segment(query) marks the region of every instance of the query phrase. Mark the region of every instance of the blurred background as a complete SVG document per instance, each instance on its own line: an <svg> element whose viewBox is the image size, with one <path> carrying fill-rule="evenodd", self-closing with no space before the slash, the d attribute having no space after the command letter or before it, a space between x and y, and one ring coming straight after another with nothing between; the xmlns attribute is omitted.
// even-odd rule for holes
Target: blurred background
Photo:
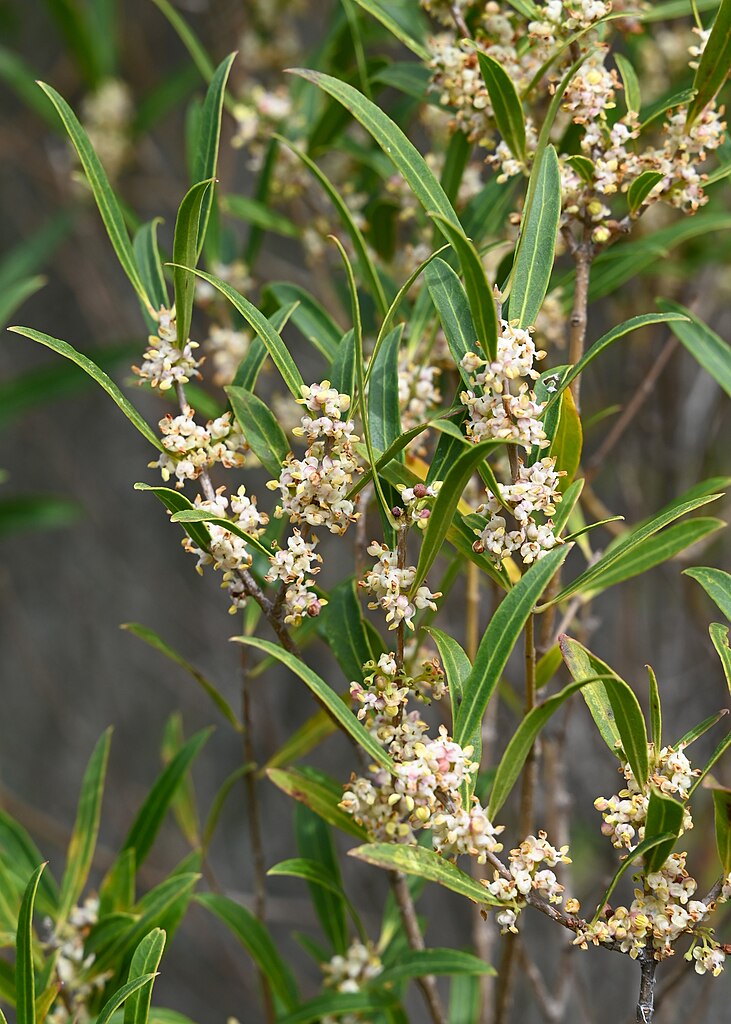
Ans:
<svg viewBox="0 0 731 1024"><path fill-rule="evenodd" d="M228 641L236 627L213 575L198 576L156 499L132 489L136 481L157 482L146 445L101 390L53 354L16 335L0 337L0 463L5 514L0 523L0 804L23 822L53 865L62 865L83 768L101 731L115 725L97 871L103 873L160 766L160 743L168 716L180 710L187 736L214 720L211 704L187 674L119 627L136 621L153 629L213 680L235 707L239 699L240 651ZM119 268L93 204L77 182L71 151L43 95L23 86L37 76L54 85L78 111L108 78L123 83L129 110L118 136L105 139L120 193L141 221L162 215L161 239L169 247L177 204L186 190L186 112L205 87L175 31L151 0L125 0L96 37L100 67L91 67L85 50L73 47L54 3L7 0L0 3L0 306L3 316L66 340L101 363L153 424L162 414L159 398L134 388L129 365L140 360L147 332L137 304ZM594 475L591 486L606 509L636 523L700 480L729 471L730 407L717 385L662 328L614 346L584 381L583 411L598 414L586 434L584 463ZM697 584L680 574L684 565L730 566L727 532L705 546L606 593L593 606L590 646L644 695L648 661L658 674L670 735L720 709L728 695L706 626L717 614ZM706 212L707 232L657 259L610 297L591 306L589 340L634 313L650 312L657 293L692 306L723 338L731 337L731 234L712 230L730 202L723 184ZM177 5L217 63L233 47L243 52L231 72L234 95L253 75L247 54L270 46L270 58L257 73L268 88L280 87L278 47L305 65L336 17L337 3L270 4L278 23L261 25L267 0L190 0ZM258 1022L256 979L248 959L210 916L194 905L164 963L155 998L205 1024L235 1016L245 1024ZM608 845L600 838L593 798L616 790L615 767L582 706L568 719L577 890L612 871ZM256 680L252 714L258 761L265 761L313 711L307 691L290 676L271 669ZM599 1023L629 1019L635 991L634 965L594 950L582 955L585 992L572 1019ZM211 857L217 880L231 894L251 899L252 872L244 788L236 787L224 810ZM291 932L316 927L304 886L293 880L273 879L270 886L269 921L281 948L297 962L307 995L317 992L321 975L292 939ZM266 234L253 285L279 278L304 284L340 319L320 267L306 262L300 242ZM242 758L240 741L221 719L194 769L195 786L202 809ZM691 978L659 1019L724 1020L728 981ZM272 784L260 783L267 865L293 855L292 805ZM467 945L469 914L456 897L431 891L423 901L431 945ZM245 151L230 144L240 127L225 115L218 173L227 194L251 195L254 177ZM151 885L187 853L187 843L170 819L144 870ZM346 860L343 866L359 906L378 908L386 890L381 872ZM353 767L349 745L331 736L311 759L343 782ZM7 315L2 303L20 279L42 274L43 285ZM293 328L286 336L306 380L317 371L313 350ZM632 401L639 409L622 439L603 448L623 409ZM555 935L532 921L535 947L549 964ZM699 878L712 881L712 849L694 863L694 833L689 834L690 859ZM698 834L710 828L710 798L697 810ZM716 745L712 735L698 742L696 760ZM643 228L648 235L673 219L667 215ZM376 936L379 918L375 909L364 918ZM565 362L564 354L549 352L548 364ZM349 66L355 59L344 44L342 60ZM452 607L457 625L462 617L457 596ZM728 764L716 774L729 785ZM689 35L683 20L671 30ZM253 491L266 479L253 473ZM720 502L709 513L725 517Z"/></svg>

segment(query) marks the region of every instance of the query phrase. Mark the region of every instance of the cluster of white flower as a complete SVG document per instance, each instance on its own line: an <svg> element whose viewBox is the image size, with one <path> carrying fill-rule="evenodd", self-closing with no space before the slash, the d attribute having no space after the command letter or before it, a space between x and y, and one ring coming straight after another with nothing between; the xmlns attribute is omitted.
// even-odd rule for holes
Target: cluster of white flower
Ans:
<svg viewBox="0 0 731 1024"><path fill-rule="evenodd" d="M435 382L441 371L433 365L425 365L417 368L407 359L399 365L398 386L402 429L406 431L423 422L428 414L440 405L442 396Z"/></svg>
<svg viewBox="0 0 731 1024"><path fill-rule="evenodd" d="M444 674L436 658L423 661L419 675L411 676L398 669L395 655L391 653L382 653L377 662L371 661L363 666L363 682L351 681L350 691L353 701L361 705L357 717L362 720L369 716L368 726L385 745L395 741L395 733L392 727L396 718L403 723L406 705L411 695L427 703L432 699L440 700L446 689Z"/></svg>
<svg viewBox="0 0 731 1024"><path fill-rule="evenodd" d="M238 259L228 263L213 261L211 266L210 273L240 292L245 293L253 288L253 281L248 267L243 260ZM220 294L212 284L202 279L196 279L195 302L205 308L219 300Z"/></svg>
<svg viewBox="0 0 731 1024"><path fill-rule="evenodd" d="M409 592L416 576L416 566L411 566L402 568L398 568L398 552L374 540L369 546L367 552L378 560L372 569L368 571L358 585L374 597L373 601L367 606L372 609L380 608L386 612L386 620L389 624L389 629L396 629L402 622L410 629L414 628L413 619L418 609L429 608L436 611L435 600L441 596L441 592L433 593L424 585L420 586L411 598Z"/></svg>
<svg viewBox="0 0 731 1024"><path fill-rule="evenodd" d="M357 993L367 984L382 973L383 967L380 957L372 944L354 940L343 955L335 955L329 962L321 964L325 978L324 985L342 993ZM322 1017L322 1024L364 1024L364 1018L359 1014L346 1014L336 1017L329 1015Z"/></svg>
<svg viewBox="0 0 731 1024"><path fill-rule="evenodd" d="M90 930L98 922L99 902L98 897L89 897L80 905L72 908L67 921L58 932L52 931L48 943L55 952L55 966L56 974L63 987L64 998L56 1000L46 1018L51 1024L66 1024L72 1020L84 1024L92 1018L86 1006L93 993L102 988L111 975L111 971L95 975L92 970L95 959L95 953L85 954L85 942Z"/></svg>
<svg viewBox="0 0 731 1024"><path fill-rule="evenodd" d="M517 932L516 919L529 893L534 892L553 903L562 903L564 889L551 869L560 863L571 863L568 853L568 845L557 849L548 842L546 832L540 831L537 837L530 835L517 848L510 851L507 876L496 870L492 882L484 879L483 883L494 898L507 905L496 914L496 920L501 927L502 932ZM538 870L540 864L546 864L545 868Z"/></svg>
<svg viewBox="0 0 731 1024"><path fill-rule="evenodd" d="M291 99L285 86L281 86L274 90L268 90L259 85L254 85L245 100L236 103L233 109L233 114L236 124L236 130L231 140L233 148L241 148L260 138L265 130L277 130L280 124L290 117L292 109Z"/></svg>
<svg viewBox="0 0 731 1024"><path fill-rule="evenodd" d="M514 441L528 450L534 445L545 447L549 444L540 419L545 405L536 400L535 394L524 380L515 387L520 378L537 379L539 375L533 364L545 357L546 352L536 349L529 329L520 329L501 319L496 361L490 362L474 352L467 353L460 363L470 378L470 388L460 394L461 403L468 408L469 419L466 425L467 435L477 442L491 438Z"/></svg>
<svg viewBox="0 0 731 1024"><path fill-rule="evenodd" d="M149 381L152 387L158 387L160 391L166 391L178 384L188 383L191 378L201 376L198 369L202 361L195 358L192 351L199 346L189 338L183 346L178 346L175 309L169 310L162 307L156 315L157 323L157 334L150 336L141 367L132 366L133 372L139 376L142 381Z"/></svg>
<svg viewBox="0 0 731 1024"><path fill-rule="evenodd" d="M314 582L312 577L319 572L320 555L315 552L317 537L308 542L296 528L287 541L287 547L276 550L271 559L271 567L265 578L269 582L280 580L287 585L284 593L285 623L295 626L299 625L305 616L316 617L327 602L324 598L319 598L313 590Z"/></svg>
<svg viewBox="0 0 731 1024"><path fill-rule="evenodd" d="M487 552L498 562L518 551L525 564L531 564L561 542L554 533L550 521L538 524L533 517L537 511L548 517L555 513L555 503L562 499L558 487L559 474L555 468L555 458L546 458L528 466L520 465L516 482L510 485L499 485L500 499L487 489L487 502L476 509L479 514L489 513L490 517L473 546L476 552ZM516 528L509 530L506 516L506 505L509 509Z"/></svg>
<svg viewBox="0 0 731 1024"><path fill-rule="evenodd" d="M185 549L198 556L197 571L202 574L204 565L212 565L214 569L223 571L222 588L226 589L231 602L230 613L234 613L246 605L246 594L239 573L251 565L252 559L246 540L230 529L215 523L208 523L207 527L211 540L208 552L200 549L187 536L182 542ZM253 538L258 538L264 530L268 522L268 516L257 509L256 498L249 498L243 485L228 500L224 494L224 488L219 488L214 499L204 500L198 495L195 500L195 507L209 512L218 518L227 519L229 504L233 515L230 523Z"/></svg>
<svg viewBox="0 0 731 1024"><path fill-rule="evenodd" d="M160 468L164 481L176 476L176 487L182 487L185 480L196 480L203 471L218 463L227 468L241 467L244 463L245 441L237 426L231 423L231 416L229 412L203 425L196 423L193 409L187 404L178 416L167 414L159 423L165 452L161 453L157 461L150 463L150 467Z"/></svg>
<svg viewBox="0 0 731 1024"><path fill-rule="evenodd" d="M595 808L601 812L604 822L602 829L603 834L610 836L615 847L632 849L643 839L651 785L666 795L686 800L694 778L700 773L693 769L682 748L663 747L656 756L651 745L652 768L648 784L642 788L638 783L629 764L623 764L622 769L627 786L617 794L608 799L601 797L594 802ZM692 820L689 809L685 808L682 832L692 828Z"/></svg>
<svg viewBox="0 0 731 1024"><path fill-rule="evenodd" d="M237 369L249 350L252 336L249 330L238 330L231 327L223 326L213 323L203 344L203 348L213 367L213 372L211 378L213 384L220 387L225 387L233 382Z"/></svg>
<svg viewBox="0 0 731 1024"><path fill-rule="evenodd" d="M435 850L446 857L453 858L459 855L468 855L476 858L478 863L485 864L488 854L501 852L503 846L496 838L504 830L504 826L494 826L490 821L485 810L478 801L468 811L460 805L453 810L440 811L431 819L432 841Z"/></svg>
<svg viewBox="0 0 731 1024"><path fill-rule="evenodd" d="M135 107L130 88L123 80L108 78L100 83L95 90L84 98L81 109L82 121L93 147L110 179L114 181L123 169L131 154L131 128Z"/></svg>
<svg viewBox="0 0 731 1024"><path fill-rule="evenodd" d="M425 530L431 515L431 505L441 489L442 481L436 481L428 485L421 483L415 484L412 488L404 485L397 485L402 505L398 507L398 518L401 523L406 523L410 525L416 525L418 529ZM396 515L397 509L392 511Z"/></svg>
<svg viewBox="0 0 731 1024"><path fill-rule="evenodd" d="M282 503L274 513L278 516L286 514L292 523L306 523L313 527L325 526L332 533L342 535L358 517L354 502L347 497L353 483L353 474L361 471L352 445L359 440L353 431L354 422L340 418L350 405L350 397L330 387L329 380L301 388L303 397L298 401L317 417L304 416L294 434L307 438L308 446L303 459L298 459L291 452L284 463L278 480L271 481L266 485L271 489L279 489Z"/></svg>

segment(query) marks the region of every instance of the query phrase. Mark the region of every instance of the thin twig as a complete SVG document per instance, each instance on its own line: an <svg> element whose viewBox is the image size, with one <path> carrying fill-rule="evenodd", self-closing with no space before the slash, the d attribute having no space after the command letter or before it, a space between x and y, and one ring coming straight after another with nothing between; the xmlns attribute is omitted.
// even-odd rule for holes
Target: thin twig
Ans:
<svg viewBox="0 0 731 1024"><path fill-rule="evenodd" d="M391 879L392 889L407 937L409 945L412 950L423 950L425 945L414 906L405 876L399 872L389 872ZM422 991L434 1024L446 1024L447 1018L437 987L435 977L428 975L417 980Z"/></svg>

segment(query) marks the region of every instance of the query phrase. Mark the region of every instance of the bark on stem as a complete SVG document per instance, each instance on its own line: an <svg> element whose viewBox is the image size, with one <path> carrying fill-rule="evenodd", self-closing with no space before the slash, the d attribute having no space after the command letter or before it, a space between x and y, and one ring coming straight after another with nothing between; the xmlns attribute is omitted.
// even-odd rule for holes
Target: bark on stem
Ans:
<svg viewBox="0 0 731 1024"><path fill-rule="evenodd" d="M418 921L415 909L405 876L399 872L390 872L393 892L407 937L409 946L413 950L423 950L425 945ZM447 1024L447 1017L441 1001L434 976L428 975L417 980L429 1009L430 1014L433 1024Z"/></svg>
<svg viewBox="0 0 731 1024"><path fill-rule="evenodd" d="M641 977L639 997L637 1005L636 1018L638 1024L651 1024L654 1014L654 995L657 963L652 954L646 954L640 959L641 969Z"/></svg>
<svg viewBox="0 0 731 1024"><path fill-rule="evenodd" d="M590 275L593 253L590 229L585 227L582 243L574 243L572 248L576 269L573 307L570 322L569 362L575 366L583 356L587 329L587 315ZM571 390L577 409L580 409L581 376L577 376L571 385Z"/></svg>

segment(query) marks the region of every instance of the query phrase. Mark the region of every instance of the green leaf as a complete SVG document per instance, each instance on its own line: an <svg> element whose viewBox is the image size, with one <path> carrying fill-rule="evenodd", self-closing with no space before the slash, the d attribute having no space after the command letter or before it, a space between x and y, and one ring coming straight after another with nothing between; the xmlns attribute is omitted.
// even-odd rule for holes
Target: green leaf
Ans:
<svg viewBox="0 0 731 1024"><path fill-rule="evenodd" d="M190 55L205 81L210 81L214 74L214 66L205 50L190 28L178 12L168 0L152 0L165 16L177 33Z"/></svg>
<svg viewBox="0 0 731 1024"><path fill-rule="evenodd" d="M212 730L208 728L200 731L188 740L159 776L139 811L123 845L122 850L134 849L136 853L136 865L138 870L146 858L152 846L173 798L195 759L210 735Z"/></svg>
<svg viewBox="0 0 731 1024"><path fill-rule="evenodd" d="M154 308L157 309L170 307L166 284L163 273L157 238L157 226L163 222L162 217L157 217L139 227L134 236L133 247L136 261L144 286Z"/></svg>
<svg viewBox="0 0 731 1024"><path fill-rule="evenodd" d="M232 772L226 778L213 799L203 831L201 845L203 852L207 852L213 837L223 806L236 783L247 774L255 770L256 764L248 763L239 766Z"/></svg>
<svg viewBox="0 0 731 1024"><path fill-rule="evenodd" d="M43 857L26 830L7 813L0 809L0 856L16 875L22 876L18 886L18 896L24 891L26 880L36 869L39 863L43 861ZM40 912L55 916L58 903L58 888L49 870L41 875L37 893L37 907Z"/></svg>
<svg viewBox="0 0 731 1024"><path fill-rule="evenodd" d="M696 70L693 85L695 94L689 105L686 120L686 128L690 127L707 105L712 101L727 79L731 62L731 0L721 0L711 31Z"/></svg>
<svg viewBox="0 0 731 1024"><path fill-rule="evenodd" d="M246 909L227 897L211 893L204 893L197 896L195 900L220 919L244 947L269 982L273 991L288 1011L294 1010L299 1002L296 983L288 967L281 957L267 928Z"/></svg>
<svg viewBox="0 0 731 1024"><path fill-rule="evenodd" d="M603 576L621 560L625 561L630 552L637 553L638 549L663 528L684 515L720 497L720 495L705 495L694 499L674 503L658 516L625 534L607 550L602 557L585 571L542 608L561 602L576 593L591 590L596 585L600 585ZM685 570L686 575L694 570Z"/></svg>
<svg viewBox="0 0 731 1024"><path fill-rule="evenodd" d="M665 841L657 844L645 857L645 872L649 874L659 870L669 856L682 828L684 809L683 803L663 794L653 787L650 794L645 829L645 841L663 835L668 836Z"/></svg>
<svg viewBox="0 0 731 1024"><path fill-rule="evenodd" d="M236 419L249 445L256 456L273 478L278 478L290 449L289 443L278 421L268 406L252 392L240 387L229 386L224 389L229 398Z"/></svg>
<svg viewBox="0 0 731 1024"><path fill-rule="evenodd" d="M460 228L456 228L450 220L437 213L432 213L432 217L448 239L459 258L464 277L466 294L468 298L473 321L477 332L477 338L489 360L494 360L497 356L498 324L494 298L480 257L475 247Z"/></svg>
<svg viewBox="0 0 731 1024"><path fill-rule="evenodd" d="M677 749L685 748L693 743L718 723L723 718L729 713L729 708L725 708L708 717L700 723L688 730L677 742L673 743L673 747Z"/></svg>
<svg viewBox="0 0 731 1024"><path fill-rule="evenodd" d="M723 613L730 622L731 620L731 574L717 568L698 567L684 570L683 574L689 576L701 585L709 596Z"/></svg>
<svg viewBox="0 0 731 1024"><path fill-rule="evenodd" d="M565 158L565 163L569 164L579 175L586 184L593 185L594 181L595 165L589 158L581 155L574 155Z"/></svg>
<svg viewBox="0 0 731 1024"><path fill-rule="evenodd" d="M135 878L136 872L134 850L130 849L119 855L100 885L100 920L118 912L126 913L130 911L135 902Z"/></svg>
<svg viewBox="0 0 731 1024"><path fill-rule="evenodd" d="M232 194L221 198L220 202L225 212L265 230L291 238L300 238L302 231L293 221L262 203L248 196Z"/></svg>
<svg viewBox="0 0 731 1024"><path fill-rule="evenodd" d="M431 626L427 631L436 644L444 669L447 680L452 712L453 725L456 721L459 709L464 693L464 687L472 669L472 665L466 653L455 639L438 629Z"/></svg>
<svg viewBox="0 0 731 1024"><path fill-rule="evenodd" d="M551 579L567 556L571 545L562 545L548 552L544 557L531 566L505 597L492 617L480 643L472 669L463 686L464 695L455 724L454 739L461 745L473 744L479 750L479 739L483 715L502 675L510 655L535 605Z"/></svg>
<svg viewBox="0 0 731 1024"><path fill-rule="evenodd" d="M731 398L731 347L693 312L680 304L663 300L659 304L662 309L687 317L685 321L679 320L671 324L671 329L684 346L702 367L711 375Z"/></svg>
<svg viewBox="0 0 731 1024"><path fill-rule="evenodd" d="M481 983L480 978L474 976L458 975L451 980L448 1019L449 1024L472 1024L479 1019L481 1004Z"/></svg>
<svg viewBox="0 0 731 1024"><path fill-rule="evenodd" d="M220 64L214 73L207 92L199 118L197 146L193 175L194 181L198 182L215 179L216 175L221 126L221 121L226 85L232 64L236 54L231 52ZM213 185L210 192L206 192L203 198L198 227L196 248L192 262L194 264L202 249L208 226L213 200ZM187 263L187 260L179 260L176 253L175 261ZM181 340L179 336L179 342L183 343L187 339L187 335Z"/></svg>
<svg viewBox="0 0 731 1024"><path fill-rule="evenodd" d="M16 1000L16 1016L17 1024L36 1024L35 1001L35 977L33 959L33 915L35 901L40 879L46 865L41 863L35 870L26 887L20 907L16 938L16 961L15 978Z"/></svg>
<svg viewBox="0 0 731 1024"><path fill-rule="evenodd" d="M371 1017L395 1005L396 1001L395 995L366 989L353 993L331 992L300 1004L293 1012L279 1018L277 1024L312 1024L332 1015L337 1015L338 1020L342 1015L367 1014Z"/></svg>
<svg viewBox="0 0 731 1024"><path fill-rule="evenodd" d="M659 689L655 673L651 666L647 665L650 687L649 700L651 727L651 736L654 749L656 754L662 749L662 713Z"/></svg>
<svg viewBox="0 0 731 1024"><path fill-rule="evenodd" d="M687 521L671 525L616 560L610 568L599 577L596 588L591 589L592 596L610 587L646 572L658 565L667 562L688 548L721 529L727 524L714 517L696 517Z"/></svg>
<svg viewBox="0 0 731 1024"><path fill-rule="evenodd" d="M98 836L104 785L111 739L111 729L107 728L98 742L88 764L82 784L75 824L67 851L66 868L61 885L58 914L56 921L57 928L66 920L71 909L78 903L89 875Z"/></svg>
<svg viewBox="0 0 731 1024"><path fill-rule="evenodd" d="M236 642L262 650L286 666L302 680L345 732L349 734L370 756L377 763L390 770L393 766L393 761L372 735L343 703L335 692L320 676L292 654L271 642L254 637L237 637Z"/></svg>
<svg viewBox="0 0 731 1024"><path fill-rule="evenodd" d="M559 400L563 392L586 368L598 355L614 342L629 333L642 327L653 324L683 320L683 314L664 313L662 314L648 314L634 317L617 326L604 335L590 347L576 365L571 368L567 374L563 376L557 388L552 394L544 411L544 418L548 412Z"/></svg>
<svg viewBox="0 0 731 1024"><path fill-rule="evenodd" d="M637 213L646 199L658 183L663 180L664 176L661 172L655 171L645 171L632 181L627 192L627 196L630 213L633 215Z"/></svg>
<svg viewBox="0 0 731 1024"><path fill-rule="evenodd" d="M166 939L165 930L155 928L143 938L133 954L128 979L131 982L142 976L150 977L149 984L138 989L127 998L124 1013L124 1024L148 1024L153 983L164 950Z"/></svg>
<svg viewBox="0 0 731 1024"><path fill-rule="evenodd" d="M154 311L140 276L120 205L111 187L106 174L93 148L83 127L70 107L59 93L48 84L39 81L40 86L54 105L77 152L111 242L121 266L143 304L150 313Z"/></svg>
<svg viewBox="0 0 731 1024"><path fill-rule="evenodd" d="M639 114L641 107L641 93L639 80L636 71L628 58L621 54L615 52L614 59L621 76L624 87L627 110Z"/></svg>
<svg viewBox="0 0 731 1024"><path fill-rule="evenodd" d="M128 982L117 991L106 1003L96 1019L96 1024L109 1024L117 1011L125 1002L132 995L154 981L155 974L148 974L136 978Z"/></svg>
<svg viewBox="0 0 731 1024"><path fill-rule="evenodd" d="M362 665L383 653L383 647L373 651L367 634L360 604L358 600L354 578L350 577L336 586L328 595L328 602L318 619L318 632L331 651L340 666L347 681L362 679Z"/></svg>
<svg viewBox="0 0 731 1024"><path fill-rule="evenodd" d="M17 310L33 295L46 284L46 277L36 276L11 283L2 289L0 296L0 328L4 327Z"/></svg>
<svg viewBox="0 0 731 1024"><path fill-rule="evenodd" d="M434 503L423 537L416 573L411 590L412 595L421 586L430 568L440 551L453 519L463 492L472 475L490 452L503 443L498 441L488 440L469 447L456 458L445 476L440 490Z"/></svg>
<svg viewBox="0 0 731 1024"><path fill-rule="evenodd" d="M108 375L89 359L66 342L30 328L16 326L7 329L12 332L24 336L49 348L75 363L101 386L138 430L154 447L161 451L165 450L151 428L127 399Z"/></svg>
<svg viewBox="0 0 731 1024"><path fill-rule="evenodd" d="M616 743L609 743L608 736L618 736L625 757L639 785L644 786L649 774L649 760L646 727L639 703L631 688L614 672L575 640L563 634L558 640L567 666L572 676L577 682L600 675L610 675L612 682L596 682L581 690L602 736L617 756Z"/></svg>
<svg viewBox="0 0 731 1024"><path fill-rule="evenodd" d="M334 359L340 350L342 331L329 314L308 291L298 285L281 282L276 282L265 286L264 295L271 295L280 306L296 305L291 314L292 320L299 330L329 361Z"/></svg>
<svg viewBox="0 0 731 1024"><path fill-rule="evenodd" d="M548 454L556 459L556 470L566 474L559 479L559 491L565 490L573 480L579 468L583 444L583 436L581 420L571 391L563 391L558 424L552 437Z"/></svg>
<svg viewBox="0 0 731 1024"><path fill-rule="evenodd" d="M714 646L721 660L724 673L730 693L731 693L731 649L729 645L729 627L718 623L712 623L709 627L709 633Z"/></svg>
<svg viewBox="0 0 731 1024"><path fill-rule="evenodd" d="M363 842L367 839L366 830L355 822L351 815L342 810L338 805L342 796L342 788L338 786L331 786L322 777L314 777L311 772L300 769L288 769L272 768L267 770L268 777L277 787L295 799L305 804L325 821L349 835Z"/></svg>
<svg viewBox="0 0 731 1024"><path fill-rule="evenodd" d="M242 732L242 726L230 705L215 686L186 659L166 643L155 631L141 624L135 623L124 623L120 628L125 629L189 673L192 677L201 687L228 721L238 732Z"/></svg>
<svg viewBox="0 0 731 1024"><path fill-rule="evenodd" d="M555 149L548 145L539 163L534 165L531 175L533 194L533 201L524 216L514 266L509 306L509 318L517 320L520 327L533 326L540 310L547 291L553 267L556 243L561 212L561 188L560 169Z"/></svg>
<svg viewBox="0 0 731 1024"><path fill-rule="evenodd" d="M692 784L688 794L688 800L692 796L695 790L701 783L721 757L724 755L731 745L731 732L729 732L717 746L706 764Z"/></svg>
<svg viewBox="0 0 731 1024"><path fill-rule="evenodd" d="M423 977L427 975L495 975L495 969L473 954L459 950L432 948L421 950L409 950L400 954L396 962L386 968L372 983L379 986L401 981L405 979Z"/></svg>
<svg viewBox="0 0 731 1024"><path fill-rule="evenodd" d="M81 507L69 499L40 495L23 494L0 499L0 537L26 530L44 530L65 527L77 521L83 513Z"/></svg>
<svg viewBox="0 0 731 1024"><path fill-rule="evenodd" d="M424 276L431 297L440 319L452 356L465 384L469 384L469 375L462 369L461 362L464 355L475 350L477 342L477 333L464 289L457 275L443 259L435 258L427 268Z"/></svg>
<svg viewBox="0 0 731 1024"><path fill-rule="evenodd" d="M640 858L645 856L655 848L669 840L675 841L672 833L662 833L646 839L629 852L615 873L609 886L597 907L592 923L596 923L619 882L624 875Z"/></svg>
<svg viewBox="0 0 731 1024"><path fill-rule="evenodd" d="M724 877L731 873L731 790L717 786L712 786L712 793L714 804L714 812L716 843Z"/></svg>
<svg viewBox="0 0 731 1024"><path fill-rule="evenodd" d="M271 550L257 538L245 531L233 520L218 516L198 507L182 508L171 516L171 521L181 523L188 533L192 523L205 523L218 526L246 541L249 546L269 560L271 556Z"/></svg>
<svg viewBox="0 0 731 1024"><path fill-rule="evenodd" d="M197 511L195 507L186 496L179 491L161 486L150 485L143 483L136 483L133 489L153 493L171 513L175 514L184 511ZM205 526L199 525L197 519L189 524L185 523L185 530L197 546L203 550L208 550L211 542L210 534Z"/></svg>
<svg viewBox="0 0 731 1024"><path fill-rule="evenodd" d="M225 282L214 276L197 269L189 269L189 271L212 285L228 299L254 330L266 346L286 385L296 399L301 398L301 389L304 385L301 375L279 334L258 309L238 292Z"/></svg>
<svg viewBox="0 0 731 1024"><path fill-rule="evenodd" d="M465 897L478 904L496 904L495 900L486 888L447 859L443 858L435 852L424 847L384 843L370 843L348 851L349 855L386 869L400 872L437 883Z"/></svg>
<svg viewBox="0 0 731 1024"><path fill-rule="evenodd" d="M176 791L171 804L173 814L183 835L194 851L200 849L200 827L194 785L189 774ZM161 748L161 757L163 766L167 766L184 745L184 735L182 715L180 711L174 711L168 717L164 727Z"/></svg>
<svg viewBox="0 0 731 1024"><path fill-rule="evenodd" d="M355 332L351 329L343 336L336 354L332 362L330 369L331 386L337 389L339 393L347 394L352 397L355 393L356 387L356 365Z"/></svg>
<svg viewBox="0 0 731 1024"><path fill-rule="evenodd" d="M344 892L337 853L329 826L317 815L302 803L296 803L294 816L297 844L301 859L296 861L285 861L291 871L306 879L313 904L322 929L337 953L345 953L349 943L346 910L352 914L357 928L362 929L358 916ZM280 863L268 873L283 873L283 865Z"/></svg>
<svg viewBox="0 0 731 1024"><path fill-rule="evenodd" d="M508 744L496 770L489 798L488 817L494 821L510 794L521 772L537 736L554 713L562 706L565 701L584 686L591 685L601 680L611 683L616 681L613 676L596 677L571 683L558 693L550 697L532 709L523 719Z"/></svg>
<svg viewBox="0 0 731 1024"><path fill-rule="evenodd" d="M430 53L423 41L426 33L426 23L420 11L408 0L390 0L386 3L381 0L355 0L361 7L375 18L383 25L401 42L410 50L426 62L430 59Z"/></svg>
<svg viewBox="0 0 731 1024"><path fill-rule="evenodd" d="M298 68L291 71L322 89L343 105L365 127L401 174L427 213L438 213L461 232L459 220L444 191L420 154L397 125L377 106L348 84L321 72Z"/></svg>
<svg viewBox="0 0 731 1024"><path fill-rule="evenodd" d="M497 128L510 150L517 160L526 163L526 144L525 121L521 102L512 80L501 64L480 49L476 50L482 77L488 90Z"/></svg>
<svg viewBox="0 0 731 1024"><path fill-rule="evenodd" d="M399 325L386 336L370 372L370 384L368 390L368 415L372 445L384 452L401 434L400 402L399 397L399 361L400 345L403 332L403 325Z"/></svg>
<svg viewBox="0 0 731 1024"><path fill-rule="evenodd" d="M203 199L213 182L209 179L193 185L182 200L176 220L173 249L173 273L178 347L184 346L189 338L195 292L195 280L189 271L193 269L197 261L198 251L197 244Z"/></svg>

